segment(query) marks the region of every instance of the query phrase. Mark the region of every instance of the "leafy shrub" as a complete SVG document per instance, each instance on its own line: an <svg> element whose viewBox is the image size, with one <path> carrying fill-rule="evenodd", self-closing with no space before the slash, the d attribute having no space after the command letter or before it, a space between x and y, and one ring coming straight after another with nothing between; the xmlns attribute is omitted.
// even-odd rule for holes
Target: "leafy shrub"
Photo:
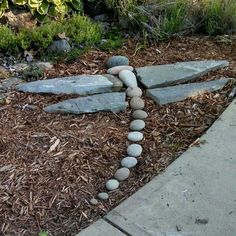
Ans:
<svg viewBox="0 0 236 236"><path fill-rule="evenodd" d="M102 36L101 29L99 25L92 22L89 18L82 16L77 15L73 15L72 17L65 20L51 21L41 25L41 26L30 29L21 29L19 33L12 32L14 31L6 26L0 25L0 50L8 51L14 48L21 50L22 49L27 50L31 49L45 51L48 47L59 34L63 34L68 37L71 44L77 46L81 45L86 46L90 46L100 41Z"/></svg>
<svg viewBox="0 0 236 236"><path fill-rule="evenodd" d="M16 48L16 37L14 33L11 29L4 25L0 25L0 49L4 49L11 48L11 49Z"/></svg>

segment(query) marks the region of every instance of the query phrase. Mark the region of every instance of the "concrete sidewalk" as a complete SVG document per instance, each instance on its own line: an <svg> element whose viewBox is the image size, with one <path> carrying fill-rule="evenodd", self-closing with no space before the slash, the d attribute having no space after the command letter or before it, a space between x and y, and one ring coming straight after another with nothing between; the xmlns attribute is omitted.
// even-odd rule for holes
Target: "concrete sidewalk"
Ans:
<svg viewBox="0 0 236 236"><path fill-rule="evenodd" d="M200 140L205 141L198 147L194 146L189 149L167 168L163 174L159 175L124 202L109 213L105 217L78 234L78 236L120 236L124 235L141 236L236 236L236 101L234 100L221 116Z"/></svg>

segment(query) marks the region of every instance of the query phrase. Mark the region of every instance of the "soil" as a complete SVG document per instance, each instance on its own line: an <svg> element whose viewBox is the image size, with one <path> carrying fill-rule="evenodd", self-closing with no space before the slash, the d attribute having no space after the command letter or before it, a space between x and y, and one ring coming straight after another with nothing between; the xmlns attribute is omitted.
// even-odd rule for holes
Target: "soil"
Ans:
<svg viewBox="0 0 236 236"><path fill-rule="evenodd" d="M140 143L144 146L144 151L136 168L132 169L130 178L122 183L119 189L111 193L109 201L101 202L97 206L93 206L88 202L99 192L105 190L105 181L112 177L122 158L126 156L127 136L131 119L131 111L115 114L106 112L76 116L70 115L47 114L41 109L47 105L70 97L64 96L25 94L14 91L8 92L8 104L0 107L0 235L18 236L23 235L37 235L42 231L47 231L49 235L62 236L70 236L74 235L105 214L120 203L161 172L191 145L203 145L198 139L220 115L231 101L228 96L234 86L232 81L223 90L169 105L159 106L144 95L146 105L145 109L149 114L144 132L145 139ZM105 62L109 56L119 54L128 56L133 67L157 64L172 63L182 61L208 59L226 59L230 61L229 68L216 71L202 77L200 81L212 80L223 76L236 78L236 58L231 44L220 43L216 40L205 37L186 37L155 45L146 47L134 41L128 41L122 49L107 53L97 50L90 51L72 64L57 64L55 70L49 71L44 76L48 78L86 73L91 74L105 73ZM55 150L49 151L50 147L56 142L60 142ZM27 108L27 104L37 106Z"/></svg>

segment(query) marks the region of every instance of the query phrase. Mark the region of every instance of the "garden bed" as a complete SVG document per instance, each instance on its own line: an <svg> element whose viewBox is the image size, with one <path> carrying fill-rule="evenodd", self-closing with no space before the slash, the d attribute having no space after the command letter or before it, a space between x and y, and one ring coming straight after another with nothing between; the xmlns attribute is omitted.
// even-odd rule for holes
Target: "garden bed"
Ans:
<svg viewBox="0 0 236 236"><path fill-rule="evenodd" d="M131 118L130 109L125 113L100 113L76 116L70 115L47 114L41 110L46 105L60 101L67 96L24 94L13 91L8 93L8 105L0 106L0 220L1 224L0 231L2 235L37 235L43 231L47 231L48 235L63 236L72 236L102 216L132 194L162 171L191 145L202 145L197 140L221 114L230 102L228 96L234 86L232 82L221 91L209 94L162 107L157 105L151 100L144 96L146 103L146 110L149 114L144 132L144 139L141 144L145 148L137 167L131 171L130 178L122 183L119 189L110 194L110 201L102 202L97 206L93 206L88 202L100 191L105 191L105 182L110 178L119 166L120 161L126 154L127 141L126 137L129 130L129 125ZM212 80L222 76L229 77L236 77L236 56L232 44L224 44L206 37L187 37L145 48L136 42L128 41L124 47L118 51L107 53L95 50L86 54L70 65L62 64L55 65L55 69L46 73L48 78L78 74L96 74L105 72L105 61L110 55L121 54L128 56L133 67L155 64L163 64L191 60L216 59L224 59L229 60L230 64L229 68L213 72L201 78L200 81ZM58 147L53 152L47 152L56 139L60 140ZM35 105L32 109L27 108L26 104Z"/></svg>

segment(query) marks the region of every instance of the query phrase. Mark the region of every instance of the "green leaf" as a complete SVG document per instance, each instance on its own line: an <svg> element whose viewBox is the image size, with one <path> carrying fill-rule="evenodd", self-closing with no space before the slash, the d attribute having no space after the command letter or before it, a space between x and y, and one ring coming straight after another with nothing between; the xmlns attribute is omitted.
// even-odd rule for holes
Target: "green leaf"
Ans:
<svg viewBox="0 0 236 236"><path fill-rule="evenodd" d="M27 0L15 0L12 2L16 5L25 5L27 2Z"/></svg>
<svg viewBox="0 0 236 236"><path fill-rule="evenodd" d="M57 15L56 8L55 10L55 5L50 5L49 7L48 14L49 16L54 17Z"/></svg>
<svg viewBox="0 0 236 236"><path fill-rule="evenodd" d="M83 7L83 5L81 1L79 0L72 0L71 4L73 8L77 11L82 11Z"/></svg>
<svg viewBox="0 0 236 236"><path fill-rule="evenodd" d="M34 8L38 9L42 3L42 1L32 0L28 0L28 6L29 4L30 8Z"/></svg>
<svg viewBox="0 0 236 236"><path fill-rule="evenodd" d="M39 14L44 15L46 15L47 14L49 9L50 3L45 0L46 1L42 1L44 2L39 6L37 10Z"/></svg>

